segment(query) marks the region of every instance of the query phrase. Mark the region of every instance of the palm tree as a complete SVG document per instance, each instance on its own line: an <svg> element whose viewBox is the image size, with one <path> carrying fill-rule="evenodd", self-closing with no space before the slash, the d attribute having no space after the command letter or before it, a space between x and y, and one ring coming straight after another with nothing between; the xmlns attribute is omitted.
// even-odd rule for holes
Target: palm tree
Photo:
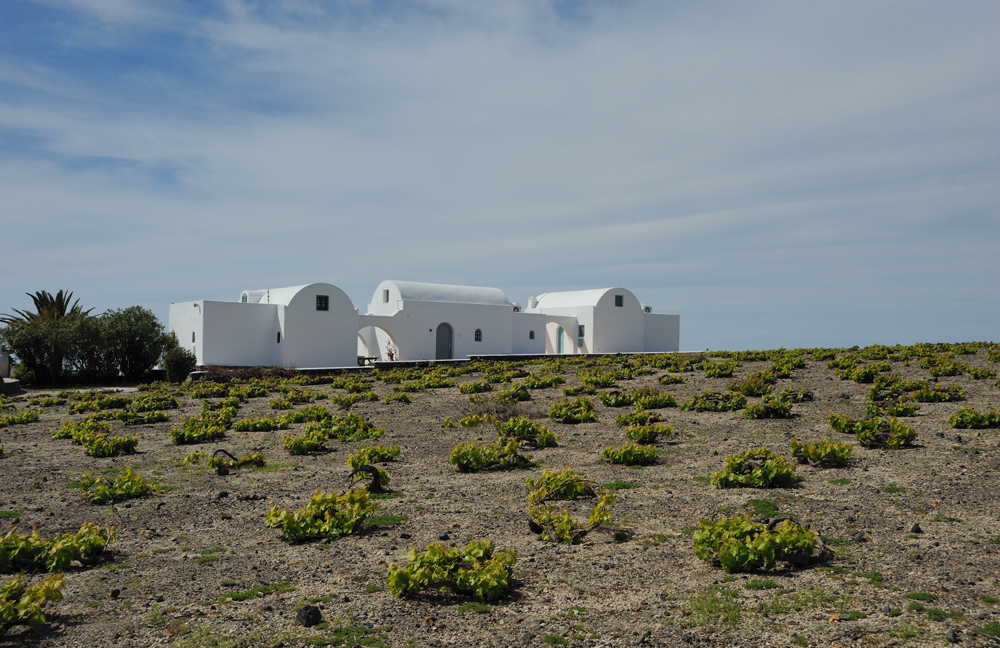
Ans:
<svg viewBox="0 0 1000 648"><path fill-rule="evenodd" d="M17 316L8 316L0 318L0 322L8 324L18 321L29 323L41 323L48 320L57 320L69 316L82 315L87 316L94 308L84 311L79 304L79 298L70 304L73 295L71 291L65 292L61 290L54 296L46 291L39 291L34 294L26 293L34 302L36 312L24 311L12 309Z"/></svg>

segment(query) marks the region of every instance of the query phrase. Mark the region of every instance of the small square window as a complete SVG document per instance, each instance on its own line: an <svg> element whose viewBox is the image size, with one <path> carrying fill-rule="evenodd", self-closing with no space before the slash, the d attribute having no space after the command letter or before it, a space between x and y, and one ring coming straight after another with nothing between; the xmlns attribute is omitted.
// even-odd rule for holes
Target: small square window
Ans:
<svg viewBox="0 0 1000 648"><path fill-rule="evenodd" d="M578 328L578 337L583 338L585 335L585 325L579 325Z"/></svg>
<svg viewBox="0 0 1000 648"><path fill-rule="evenodd" d="M383 303L388 303L389 301L389 296L390 292L389 289L384 289L383 292Z"/></svg>
<svg viewBox="0 0 1000 648"><path fill-rule="evenodd" d="M621 295L615 295L615 307L623 307L623 296Z"/></svg>
<svg viewBox="0 0 1000 648"><path fill-rule="evenodd" d="M316 295L316 311L329 311L329 296L323 295Z"/></svg>

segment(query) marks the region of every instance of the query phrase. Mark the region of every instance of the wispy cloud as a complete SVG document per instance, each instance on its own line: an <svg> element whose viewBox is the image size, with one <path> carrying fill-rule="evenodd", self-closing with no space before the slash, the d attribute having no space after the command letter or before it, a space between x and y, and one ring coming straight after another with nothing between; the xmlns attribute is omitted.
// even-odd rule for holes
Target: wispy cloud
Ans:
<svg viewBox="0 0 1000 648"><path fill-rule="evenodd" d="M496 285L517 301L546 290L623 284L658 311L682 314L682 346L693 348L841 344L992 337L1000 306L981 297L983 283L1000 272L994 249L1000 238L998 8L987 2L948 7L933 3L805 5L794 3L687 5L653 2L384 2L204 3L120 1L102 2L14 2L0 9L0 179L4 240L0 311L22 306L26 290L69 288L101 309L142 302L165 319L168 301L234 297L241 288L325 280L343 287L362 308L382 277Z"/></svg>

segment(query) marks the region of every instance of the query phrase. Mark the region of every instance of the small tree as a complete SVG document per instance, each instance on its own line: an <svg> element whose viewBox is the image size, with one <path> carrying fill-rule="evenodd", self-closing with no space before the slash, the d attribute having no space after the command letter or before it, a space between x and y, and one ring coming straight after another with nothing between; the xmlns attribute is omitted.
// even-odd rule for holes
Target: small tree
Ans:
<svg viewBox="0 0 1000 648"><path fill-rule="evenodd" d="M167 345L167 337L163 326L152 312L140 306L133 306L122 310L109 311L101 316L104 321L107 348L111 359L126 380L131 381L139 380L158 363Z"/></svg>

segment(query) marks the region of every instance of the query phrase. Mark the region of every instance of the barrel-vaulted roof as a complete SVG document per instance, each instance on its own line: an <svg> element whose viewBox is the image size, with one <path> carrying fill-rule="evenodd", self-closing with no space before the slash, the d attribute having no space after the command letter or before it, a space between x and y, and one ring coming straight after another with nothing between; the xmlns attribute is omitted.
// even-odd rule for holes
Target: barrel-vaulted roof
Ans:
<svg viewBox="0 0 1000 648"><path fill-rule="evenodd" d="M459 303L489 305L509 305L510 303L505 293L499 288L480 287L401 281L390 280L382 283L392 283L398 291L402 300L408 301Z"/></svg>
<svg viewBox="0 0 1000 648"><path fill-rule="evenodd" d="M572 291L553 292L545 293L536 297L537 303L531 310L541 310L553 308L569 308L585 306L591 306L596 307L602 297L611 291L622 291L622 288L603 288Z"/></svg>

